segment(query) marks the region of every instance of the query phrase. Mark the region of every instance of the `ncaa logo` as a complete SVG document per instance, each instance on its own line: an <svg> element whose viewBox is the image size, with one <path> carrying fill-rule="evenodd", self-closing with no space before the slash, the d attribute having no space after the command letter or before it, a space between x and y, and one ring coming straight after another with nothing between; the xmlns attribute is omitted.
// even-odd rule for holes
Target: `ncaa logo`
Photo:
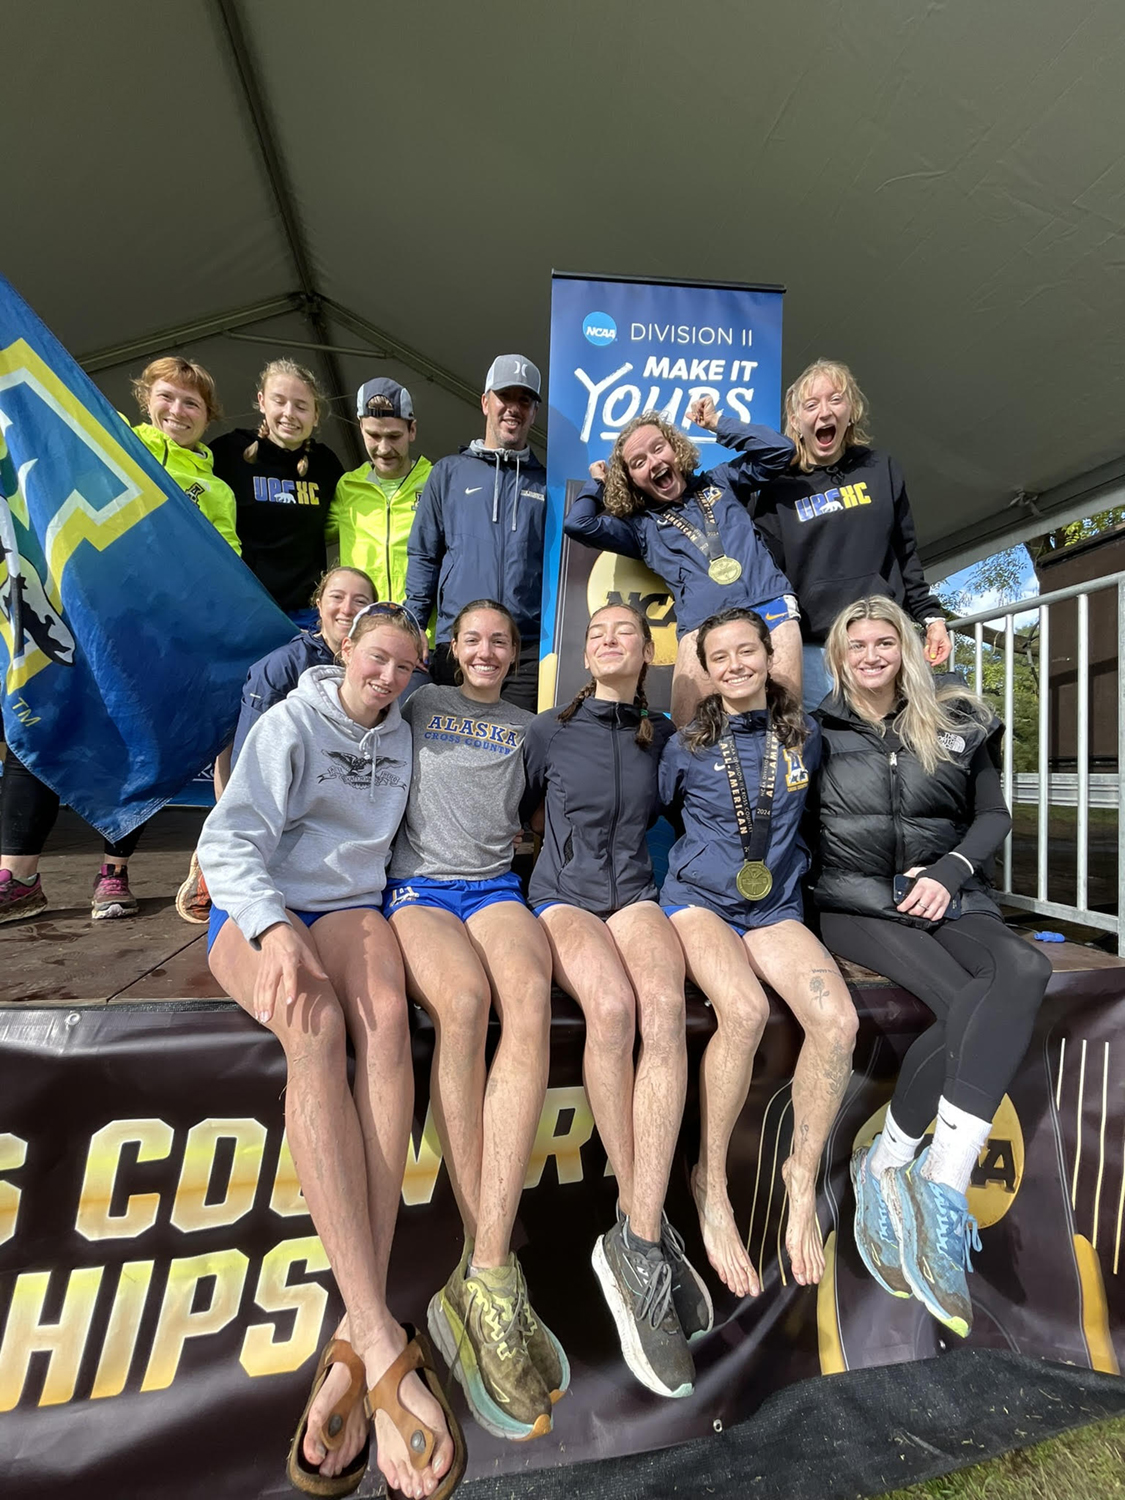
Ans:
<svg viewBox="0 0 1125 1500"><path fill-rule="evenodd" d="M617 336L617 328L614 318L607 313L594 310L583 319L583 332L586 339L595 346L604 347L614 342Z"/></svg>

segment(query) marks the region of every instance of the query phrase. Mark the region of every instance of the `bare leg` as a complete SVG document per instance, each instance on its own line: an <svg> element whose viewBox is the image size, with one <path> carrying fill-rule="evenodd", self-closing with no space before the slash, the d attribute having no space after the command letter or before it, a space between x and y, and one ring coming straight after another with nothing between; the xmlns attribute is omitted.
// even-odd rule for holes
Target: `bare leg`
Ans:
<svg viewBox="0 0 1125 1500"><path fill-rule="evenodd" d="M619 1203L627 1215L633 1206L634 1143L633 1135L635 995L622 967L615 943L605 922L577 907L561 904L550 907L539 918L552 952L556 982L582 1007L586 1025L582 1073L597 1129L617 1181Z"/></svg>
<svg viewBox="0 0 1125 1500"><path fill-rule="evenodd" d="M302 972L303 986L292 1007L276 1007L269 1026L283 1046L287 1060L286 1123L288 1138L311 1217L320 1236L349 1315L353 1346L364 1362L369 1386L373 1386L405 1346L405 1335L388 1310L372 1235L363 1133L357 1107L347 1087L345 1014L333 986ZM324 948L337 951L335 970L361 982L359 960L345 961L339 949L354 945L373 962L375 993L352 1007L362 1026L373 1015L382 1025L381 1043L395 1051L394 1033L406 1027L405 1001L384 988L394 966L375 956L380 934L372 913L350 912L323 919L333 924ZM439 1405L414 1374L401 1384L401 1400L440 1436L432 1465L416 1476L402 1438L384 1417L376 1424L380 1468L388 1482L413 1495L430 1494L452 1459L452 1446ZM254 986L263 957L249 945L232 920L225 923L209 956L213 974L243 1008L254 1013ZM305 1446L305 1459L331 1475L350 1462L362 1441L362 1426L354 1423L346 1444L327 1454L311 1412ZM332 961L330 951L319 955L314 935L292 914L289 920L302 943L324 963ZM334 1381L337 1395L343 1387L339 1371L332 1371L325 1389ZM393 1141L394 1125L383 1119L380 1128Z"/></svg>
<svg viewBox="0 0 1125 1500"><path fill-rule="evenodd" d="M773 655L770 666L770 676L788 688L800 703L802 682L802 640L799 621L787 620L770 632Z"/></svg>
<svg viewBox="0 0 1125 1500"><path fill-rule="evenodd" d="M215 801L219 800L231 775L231 759L233 747L233 742L221 750L215 758L213 769L213 782Z"/></svg>
<svg viewBox="0 0 1125 1500"><path fill-rule="evenodd" d="M485 1080L485 1049L490 1003L489 982L464 926L453 914L433 908L409 906L395 910L390 921L403 955L408 994L426 1009L434 1022L436 1037L431 1076L431 1098L449 1176L469 1241L476 1238L480 1196Z"/></svg>
<svg viewBox="0 0 1125 1500"><path fill-rule="evenodd" d="M0 859L0 868L9 871L15 879L25 883L34 881L41 855L2 855Z"/></svg>
<svg viewBox="0 0 1125 1500"><path fill-rule="evenodd" d="M793 1138L791 1153L781 1170L790 1196L786 1244L795 1278L801 1285L818 1283L824 1269L823 1243L816 1213L815 1190L821 1155L847 1086L858 1023L851 997L833 959L810 931L796 921L787 921L747 932L744 942L754 969L786 1002L806 1033L792 1082Z"/></svg>
<svg viewBox="0 0 1125 1500"><path fill-rule="evenodd" d="M663 1207L686 1095L687 1063L683 952L671 924L654 901L632 905L610 917L607 924L620 953L625 972L636 995L641 1044L632 1097L634 1179L629 1214L631 1227L644 1239L659 1240Z"/></svg>
<svg viewBox="0 0 1125 1500"><path fill-rule="evenodd" d="M768 1002L750 966L746 949L732 928L710 911L691 907L670 917L685 953L687 972L711 1002L719 1025L705 1052L701 1072L701 1156L691 1178L708 1259L724 1283L739 1296L758 1296L761 1284L734 1219L727 1183L727 1157L731 1135L748 1093L755 1054L768 1017Z"/></svg>
<svg viewBox="0 0 1125 1500"><path fill-rule="evenodd" d="M715 690L699 661L696 652L697 631L692 631L682 637L678 644L671 693L671 716L677 727L682 727L691 721L701 699Z"/></svg>
<svg viewBox="0 0 1125 1500"><path fill-rule="evenodd" d="M549 1062L551 957L544 931L529 910L520 903L509 901L492 904L470 917L465 927L491 984L493 1000L501 1021L501 1035L489 1073L484 1099L479 1211L473 1264L480 1269L504 1266L510 1247L510 1238L545 1097Z"/></svg>

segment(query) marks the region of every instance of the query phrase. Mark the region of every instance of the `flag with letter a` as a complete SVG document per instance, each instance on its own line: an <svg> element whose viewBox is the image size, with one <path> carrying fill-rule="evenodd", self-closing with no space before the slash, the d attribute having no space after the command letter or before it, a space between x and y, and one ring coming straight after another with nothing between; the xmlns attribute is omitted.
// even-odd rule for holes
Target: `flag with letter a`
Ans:
<svg viewBox="0 0 1125 1500"><path fill-rule="evenodd" d="M247 666L293 635L293 627L242 562L168 475L9 283L0 277L0 695L5 740L29 769L107 837L118 840L167 801L232 738Z"/></svg>

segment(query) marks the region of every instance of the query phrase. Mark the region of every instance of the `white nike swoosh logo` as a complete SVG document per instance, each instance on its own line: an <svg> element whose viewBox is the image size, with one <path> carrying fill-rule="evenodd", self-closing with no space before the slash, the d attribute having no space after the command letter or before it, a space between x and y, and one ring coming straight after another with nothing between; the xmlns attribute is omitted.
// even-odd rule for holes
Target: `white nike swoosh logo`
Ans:
<svg viewBox="0 0 1125 1500"><path fill-rule="evenodd" d="M476 493L483 489L483 486L477 486L479 487L466 488L465 493L470 494Z"/></svg>

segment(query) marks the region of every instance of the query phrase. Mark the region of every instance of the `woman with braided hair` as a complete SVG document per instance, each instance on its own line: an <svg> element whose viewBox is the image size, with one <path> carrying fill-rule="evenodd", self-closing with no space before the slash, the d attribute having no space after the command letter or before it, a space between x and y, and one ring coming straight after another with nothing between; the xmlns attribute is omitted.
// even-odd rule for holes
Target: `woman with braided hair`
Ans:
<svg viewBox="0 0 1125 1500"><path fill-rule="evenodd" d="M683 946L688 975L712 1002L718 1025L704 1055L701 1072L701 1145L692 1181L707 1256L724 1283L739 1296L758 1295L760 1282L734 1218L727 1184L727 1156L732 1130L747 1097L755 1053L770 1012L762 983L769 984L797 1018L805 1034L792 1079L792 1145L781 1170L789 1200L785 1240L795 1280L802 1285L819 1283L825 1265L815 1195L820 1158L848 1081L857 1023L852 1000L831 956L804 925L801 881L810 861L799 832L810 776L820 760L820 731L788 688L773 678L773 653L768 625L752 610L733 607L702 622L696 649L713 691L700 704L692 724L668 742L660 764L660 800L682 819L684 832L671 851L661 901Z"/></svg>
<svg viewBox="0 0 1125 1500"><path fill-rule="evenodd" d="M597 1127L618 1183L617 1222L597 1240L592 1261L618 1329L625 1362L643 1385L663 1396L689 1395L696 1375L687 1340L710 1329L713 1313L707 1289L683 1254L683 1242L662 1211L685 1098L687 1070L683 957L675 933L659 905L645 834L657 810L657 776L661 751L674 731L669 718L649 711L642 684L654 651L649 623L629 606L608 603L591 616L585 639L585 663L592 679L567 707L542 712L529 728L524 747L528 783L524 810L544 823L543 847L530 880L529 897L551 946L555 979L580 1004L586 1019L584 1078ZM639 1028L642 1049L634 1069L634 1038Z"/></svg>
<svg viewBox="0 0 1125 1500"><path fill-rule="evenodd" d="M301 629L315 629L317 617L309 602L317 580L326 568L325 529L336 486L344 471L334 451L313 436L327 408L313 373L288 358L271 361L260 374L256 401L262 418L257 431L238 427L211 442L215 474L233 489L237 504L237 530L244 560L277 603Z"/></svg>

